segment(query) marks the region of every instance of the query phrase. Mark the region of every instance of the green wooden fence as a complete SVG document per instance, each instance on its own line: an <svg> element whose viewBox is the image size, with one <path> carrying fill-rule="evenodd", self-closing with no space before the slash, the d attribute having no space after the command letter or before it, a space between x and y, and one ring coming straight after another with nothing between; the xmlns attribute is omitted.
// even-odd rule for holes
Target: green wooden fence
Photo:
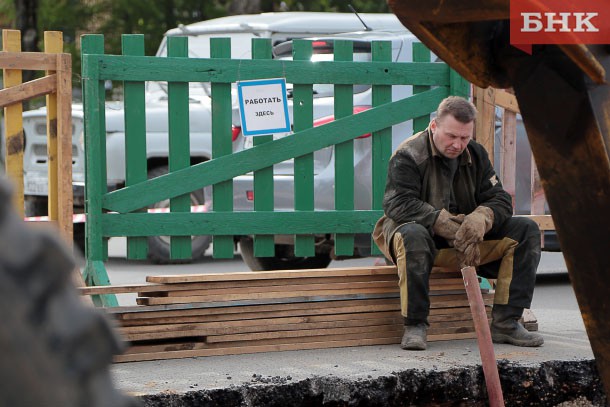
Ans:
<svg viewBox="0 0 610 407"><path fill-rule="evenodd" d="M211 59L187 58L187 37L168 38L168 57L144 57L143 35L123 35L123 55L104 55L102 35L85 35L82 42L82 69L85 109L86 183L87 205L85 279L88 285L109 285L109 280L103 264L107 254L106 237L127 236L129 258L145 258L147 236L171 236L171 258L191 258L190 235L213 235L213 257L233 257L234 236L254 235L256 256L271 256L274 252L273 234L294 234L296 256L312 256L314 252L314 234L334 234L336 255L353 254L354 233L370 233L380 215L388 161L391 154L391 125L414 119L414 129L424 129L440 100L450 94L468 95L470 85L443 63L418 62L408 63L391 63L391 43L380 41L372 44L372 62L352 62L352 42L335 41L335 61L311 63L312 41L295 39L293 61L271 60L271 42L266 39L253 39L251 60L230 60L230 39L211 39ZM237 81L278 77L294 84L294 134L274 141L271 136L256 136L253 148L232 153L231 128L232 101L231 85ZM164 81L168 82L169 128L169 174L147 180L144 81ZM104 97L104 80L123 81L125 96L126 184L124 188L107 193ZM190 166L188 91L189 82L211 82L212 96L212 160ZM353 138L372 132L372 210L354 210L354 181ZM324 211L314 210L313 152L334 145L335 149L336 210ZM273 212L273 164L294 158L295 212ZM313 84L335 84L335 121L313 128ZM233 193L232 178L254 171L254 211L233 213ZM352 88L354 84L372 84L372 109L352 115ZM189 193L213 185L213 212L190 213ZM391 86L414 85L413 97L391 102ZM146 213L142 208L170 198L170 213ZM430 61L430 53L420 44L415 44L413 61ZM113 295L98 299L105 306L117 305Z"/></svg>

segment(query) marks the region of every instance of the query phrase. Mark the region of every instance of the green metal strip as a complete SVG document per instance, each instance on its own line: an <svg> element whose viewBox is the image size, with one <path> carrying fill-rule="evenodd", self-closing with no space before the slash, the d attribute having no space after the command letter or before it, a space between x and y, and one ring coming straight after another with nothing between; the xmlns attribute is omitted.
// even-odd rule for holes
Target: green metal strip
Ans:
<svg viewBox="0 0 610 407"><path fill-rule="evenodd" d="M189 168L132 186L106 194L103 203L106 210L121 212L129 212L160 200L175 196L281 162L304 153L318 150L356 137L362 134L376 131L430 112L449 93L446 87L438 87L409 98L386 104L352 116L336 120L323 126L310 129L267 143L206 162L194 165ZM385 183L385 172L382 177Z"/></svg>
<svg viewBox="0 0 610 407"><path fill-rule="evenodd" d="M254 211L274 211L274 191L273 166L269 167L263 168L254 172ZM275 246L273 236L263 235L254 235L254 255L257 257L273 257L275 254ZM252 40L252 59L272 59L271 39L258 39L256 38ZM253 145L256 146L273 141L273 136L269 135L267 136L256 136L253 140Z"/></svg>
<svg viewBox="0 0 610 407"><path fill-rule="evenodd" d="M314 202L313 153L294 154L294 205L296 211L310 211L314 209ZM295 133L313 127L313 86L310 84L295 84L293 90L293 114L294 118L293 125ZM296 235L295 240L294 251L296 257L311 257L315 255L314 236L308 235ZM293 40L293 60L301 60L310 61L313 53L311 40Z"/></svg>
<svg viewBox="0 0 610 407"><path fill-rule="evenodd" d="M392 148L392 128L385 128L373 133L372 157L373 161L372 168L372 210L378 210L382 209L383 198L387 173L388 164ZM391 43L387 42L375 41L372 44L372 61L386 61L391 60L392 56ZM373 85L373 92L372 99L374 107L391 102L392 96L391 86L385 85ZM371 239L371 253L375 255L382 254ZM406 138L411 135L405 135Z"/></svg>
<svg viewBox="0 0 610 407"><path fill-rule="evenodd" d="M84 99L86 160L85 158L86 174L87 221L85 226L87 235L86 262L83 276L87 285L110 285L109 278L103 263L107 256L107 248L102 233L102 196L106 189L106 155L105 132L105 103L103 82L97 79L97 66L89 66L86 62L83 66L83 83ZM91 53L103 54L104 50L104 40L102 35L85 35L82 40L81 49L82 54ZM110 295L94 296L94 302L107 306L118 306L115 294Z"/></svg>
<svg viewBox="0 0 610 407"><path fill-rule="evenodd" d="M168 82L168 102L169 152L169 173L190 167L189 112L189 91L187 83L175 82ZM170 259L190 259L192 255L190 236L177 236L170 239ZM168 58L176 57L182 60L188 57L188 37L168 37ZM190 190L189 193L170 198L170 212L190 212Z"/></svg>
<svg viewBox="0 0 610 407"><path fill-rule="evenodd" d="M232 148L231 120L232 116L231 82L227 83L212 83L211 87L212 97L212 155L215 160L221 157L231 158ZM233 182L229 177L223 177L223 182L213 184L213 209L217 212L233 212ZM233 236L226 235L222 236L214 235L213 240L213 258L233 258L234 254L233 241ZM211 38L210 43L211 58L230 58L231 52L230 38Z"/></svg>
<svg viewBox="0 0 610 407"><path fill-rule="evenodd" d="M88 62L100 66L100 79L136 81L213 82L230 82L277 77L285 77L288 83L301 84L321 83L332 84L380 84L391 85L395 84L412 85L443 86L449 85L448 78L449 67L443 63L416 64L385 62L347 62L319 61L315 63L308 61L250 60L228 59L209 59L191 58L180 62L158 57L141 57L84 55L92 61Z"/></svg>
<svg viewBox="0 0 610 407"><path fill-rule="evenodd" d="M429 62L431 57L431 52L424 44L420 43L413 43L413 62ZM428 127L430 120L430 114L427 114L413 119L413 129L414 133L422 131ZM413 94L418 94L431 88L429 86L425 86L413 85Z"/></svg>
<svg viewBox="0 0 610 407"><path fill-rule="evenodd" d="M338 210L354 210L354 140L350 139L335 146L335 208ZM334 114L335 118L347 117L353 113L353 85L334 85ZM334 250L336 255L353 255L354 251L354 238L353 234L335 234ZM353 60L353 44L351 41L339 40L334 40L334 61L349 61Z"/></svg>
<svg viewBox="0 0 610 407"><path fill-rule="evenodd" d="M147 177L146 142L145 93L144 82L132 82L124 81L125 128L125 163L126 179L125 183L127 186L146 181ZM140 34L122 35L122 51L124 55L138 55L142 56L145 54L144 35ZM147 238L143 237L127 238L127 259L147 259Z"/></svg>
<svg viewBox="0 0 610 407"><path fill-rule="evenodd" d="M242 212L173 213L162 213L146 214L138 213L116 214L103 214L105 236L134 236L167 235L173 236L182 234L186 231L193 234L233 234L237 235L252 234L278 234L278 230L285 234L346 233L371 233L374 225L378 218L382 215L382 211L328 211Z"/></svg>

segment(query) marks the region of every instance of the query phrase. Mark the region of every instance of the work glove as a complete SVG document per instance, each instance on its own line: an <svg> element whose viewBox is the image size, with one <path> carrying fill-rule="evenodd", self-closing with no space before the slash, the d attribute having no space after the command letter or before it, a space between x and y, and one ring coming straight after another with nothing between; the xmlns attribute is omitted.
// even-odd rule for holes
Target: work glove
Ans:
<svg viewBox="0 0 610 407"><path fill-rule="evenodd" d="M469 266L476 267L480 264L480 251L478 243L474 243L463 246L460 251L456 248L457 257L460 268L469 267Z"/></svg>
<svg viewBox="0 0 610 407"><path fill-rule="evenodd" d="M458 257L462 267L471 266L477 267L480 263L480 255L478 243L482 241L484 236L491 228L493 224L494 216L492 209L484 206L478 206L474 211L465 217L460 227L456 233L455 238L454 246L458 252Z"/></svg>
<svg viewBox="0 0 610 407"><path fill-rule="evenodd" d="M459 228L465 217L465 215L463 214L454 215L442 208L438 217L432 228L435 235L438 235L446 239L451 247L453 247L453 241L455 240L456 234Z"/></svg>

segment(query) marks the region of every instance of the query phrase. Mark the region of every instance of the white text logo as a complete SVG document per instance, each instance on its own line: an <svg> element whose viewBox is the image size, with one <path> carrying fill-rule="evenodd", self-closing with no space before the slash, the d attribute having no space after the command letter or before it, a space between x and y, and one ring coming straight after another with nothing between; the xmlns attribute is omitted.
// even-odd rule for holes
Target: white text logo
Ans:
<svg viewBox="0 0 610 407"><path fill-rule="evenodd" d="M522 12L521 16L523 20L523 25L520 32L599 32L599 29L590 21L595 17L600 13L592 12L572 12L561 12L557 13L553 12L547 12L543 13L537 12Z"/></svg>

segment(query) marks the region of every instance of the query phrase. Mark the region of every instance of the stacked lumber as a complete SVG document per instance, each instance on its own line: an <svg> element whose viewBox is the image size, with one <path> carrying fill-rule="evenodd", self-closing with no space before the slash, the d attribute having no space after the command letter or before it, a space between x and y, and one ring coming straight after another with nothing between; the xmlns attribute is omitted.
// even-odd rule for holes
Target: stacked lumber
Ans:
<svg viewBox="0 0 610 407"><path fill-rule="evenodd" d="M106 309L117 319L120 333L129 344L126 353L116 358L118 362L308 349L387 344L399 344L403 331L403 319L401 315L397 273L394 265L352 268L160 276L148 276L148 285L107 288L114 292L138 292L137 306ZM431 303L429 341L476 338L468 302L460 273L434 270L430 281ZM484 293L485 304L492 305L492 294ZM92 286L87 293L97 293Z"/></svg>

